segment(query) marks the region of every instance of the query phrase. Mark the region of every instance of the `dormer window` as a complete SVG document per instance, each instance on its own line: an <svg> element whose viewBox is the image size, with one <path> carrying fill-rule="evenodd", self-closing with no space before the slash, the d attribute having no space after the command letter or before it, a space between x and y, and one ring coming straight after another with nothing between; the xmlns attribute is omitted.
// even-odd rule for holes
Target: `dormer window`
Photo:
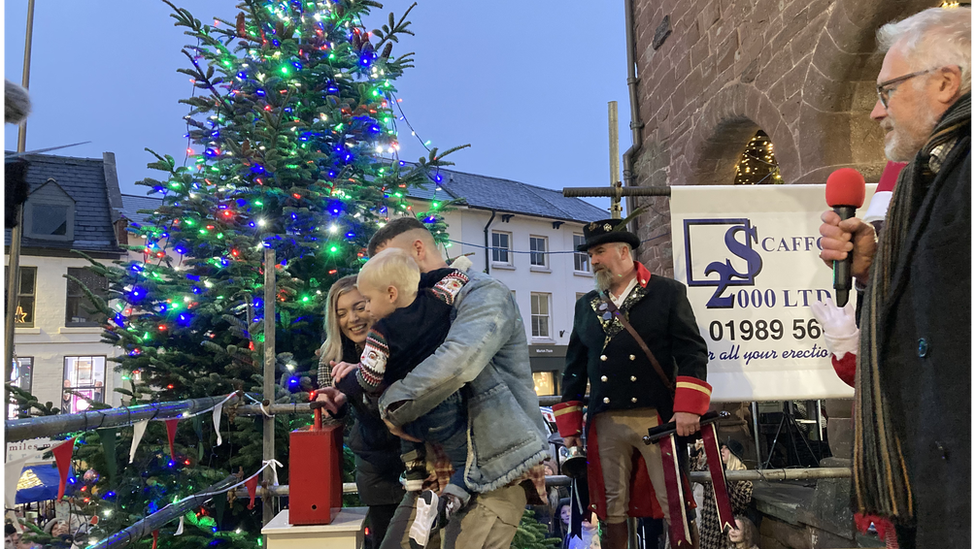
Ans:
<svg viewBox="0 0 976 549"><path fill-rule="evenodd" d="M74 240L74 226L75 202L52 178L30 195L25 205L24 231L26 237L36 239L49 240L70 241Z"/></svg>

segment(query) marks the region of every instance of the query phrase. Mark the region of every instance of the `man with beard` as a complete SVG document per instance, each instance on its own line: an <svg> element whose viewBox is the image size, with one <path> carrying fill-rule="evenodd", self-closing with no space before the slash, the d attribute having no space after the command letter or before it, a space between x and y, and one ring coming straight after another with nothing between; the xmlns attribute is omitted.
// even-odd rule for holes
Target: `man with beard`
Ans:
<svg viewBox="0 0 976 549"><path fill-rule="evenodd" d="M854 477L856 511L890 518L895 524L900 548L970 547L970 485L971 249L971 11L967 8L950 9L932 8L878 30L880 48L886 52L877 85L879 99L870 115L885 129L885 155L892 161L909 162L900 174L891 201L882 238L877 242L873 227L856 218L841 221L833 211L823 213L821 258L827 263L852 258L854 280L864 290L856 371Z"/></svg>
<svg viewBox="0 0 976 549"><path fill-rule="evenodd" d="M589 382L590 394L587 416L588 482L591 508L607 525L607 548L626 549L627 543L626 516L664 516L674 528L693 536L684 524L673 524L672 516L684 516L681 498L669 501L661 452L657 444L645 445L642 440L648 429L667 421L675 421L678 435L687 436L699 431L699 418L709 407L711 386L706 383L707 347L700 333L684 285L672 279L652 274L631 255L641 242L636 235L624 229L626 222L613 218L584 225L585 242L577 248L588 253L598 288L577 300L573 328L567 352L561 403L553 407L559 429L567 447L580 446L582 430L582 401ZM631 489L634 481L651 481L643 490Z"/></svg>

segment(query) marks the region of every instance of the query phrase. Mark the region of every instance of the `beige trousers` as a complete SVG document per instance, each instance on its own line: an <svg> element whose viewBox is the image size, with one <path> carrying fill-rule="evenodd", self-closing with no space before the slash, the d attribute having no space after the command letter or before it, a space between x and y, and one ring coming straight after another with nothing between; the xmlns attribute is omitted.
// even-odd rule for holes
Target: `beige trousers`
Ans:
<svg viewBox="0 0 976 549"><path fill-rule="evenodd" d="M597 414L593 420L598 439L598 451L605 484L607 515L607 522L613 524L625 522L627 518L630 500L630 488L633 464L632 457L634 450L638 450L643 458L658 502L664 514L665 519L668 523L670 519L661 453L658 444L645 445L642 439L648 429L659 425L659 416L655 409L645 409L607 411Z"/></svg>

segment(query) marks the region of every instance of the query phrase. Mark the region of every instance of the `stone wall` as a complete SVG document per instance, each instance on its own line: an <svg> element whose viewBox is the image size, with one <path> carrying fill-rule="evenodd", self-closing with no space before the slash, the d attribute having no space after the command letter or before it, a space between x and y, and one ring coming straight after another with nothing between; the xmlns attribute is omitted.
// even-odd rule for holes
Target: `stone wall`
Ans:
<svg viewBox="0 0 976 549"><path fill-rule="evenodd" d="M634 175L627 184L640 186L732 184L735 164L749 139L761 128L771 137L785 183L821 183L835 168L851 166L861 170L869 181L877 181L884 165L882 131L868 115L876 101L875 82L882 58L876 51L875 32L880 25L936 5L932 0L635 0L635 25L639 112L643 142L635 157ZM667 198L640 198L638 204L652 207L639 221L642 240L668 232L670 221ZM670 236L663 236L643 247L641 258L654 273L672 275Z"/></svg>

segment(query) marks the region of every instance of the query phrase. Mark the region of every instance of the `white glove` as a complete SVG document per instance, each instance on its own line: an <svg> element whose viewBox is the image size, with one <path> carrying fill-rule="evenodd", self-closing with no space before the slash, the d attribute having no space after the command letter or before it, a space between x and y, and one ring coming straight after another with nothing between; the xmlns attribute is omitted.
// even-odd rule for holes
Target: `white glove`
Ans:
<svg viewBox="0 0 976 549"><path fill-rule="evenodd" d="M809 305L814 316L823 328L825 346L838 360L848 353L857 355L859 344L859 330L856 324L853 301L849 300L843 308L835 306L831 299L827 296L826 303L819 301Z"/></svg>

